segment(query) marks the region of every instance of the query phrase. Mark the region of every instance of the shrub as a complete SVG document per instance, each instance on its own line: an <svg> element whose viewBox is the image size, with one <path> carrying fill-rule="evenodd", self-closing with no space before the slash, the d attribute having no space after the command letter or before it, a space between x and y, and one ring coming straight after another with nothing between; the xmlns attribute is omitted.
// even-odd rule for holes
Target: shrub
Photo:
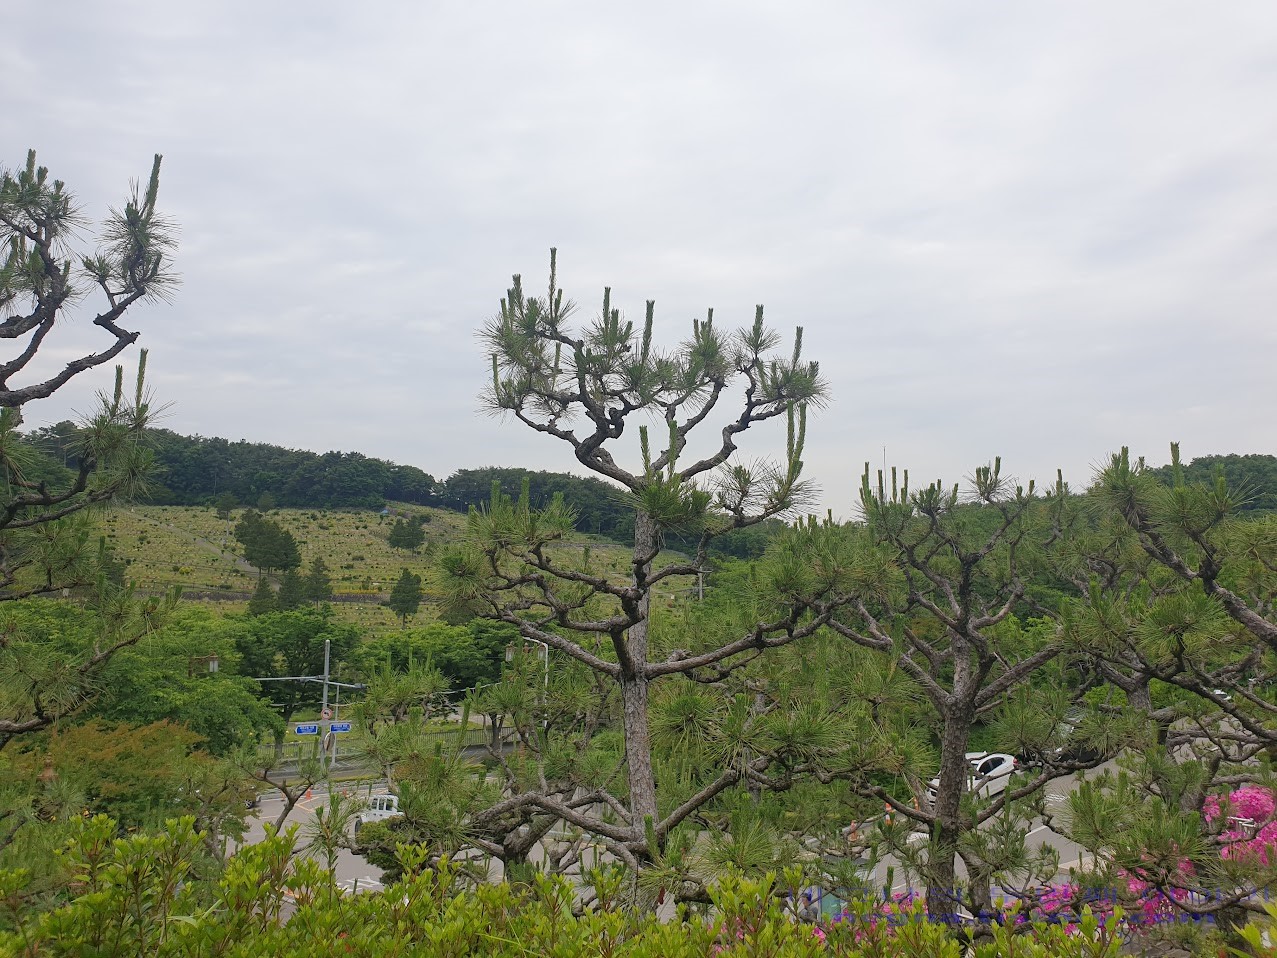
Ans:
<svg viewBox="0 0 1277 958"><path fill-rule="evenodd" d="M412 954L523 958L532 955L626 958L800 958L894 956L901 958L959 958L965 947L961 930L927 922L919 907L895 908L886 916L869 906L876 919L816 926L797 924L773 881L726 877L715 891L711 918L683 910L672 922L624 907L635 891L625 872L612 868L588 870L584 880L594 888L595 907L574 915L575 893L567 879L536 876L525 884L472 884L465 870L443 861L429 868L426 850L400 846L401 881L381 894L342 896L332 875L311 858L297 855L297 828L239 850L216 882L200 882L201 839L191 818L169 822L165 833L116 836L116 823L100 815L80 825L64 856L70 883L63 904L38 916L20 908L24 878L22 871L0 872L0 907L7 907L13 931L0 932L0 953L31 955L95 954L198 955L268 955L290 958L345 954L379 957ZM973 952L981 958L1013 954L1022 958L1116 958L1121 943L1111 925L1086 914L1074 934L1059 926L1036 925L1029 934L1010 926L995 926ZM283 921L286 902L291 899L293 914Z"/></svg>

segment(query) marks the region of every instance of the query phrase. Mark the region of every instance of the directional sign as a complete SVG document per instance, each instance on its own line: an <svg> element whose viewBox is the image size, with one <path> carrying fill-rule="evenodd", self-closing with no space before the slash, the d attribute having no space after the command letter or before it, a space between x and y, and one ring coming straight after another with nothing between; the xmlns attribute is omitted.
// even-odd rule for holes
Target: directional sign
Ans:
<svg viewBox="0 0 1277 958"><path fill-rule="evenodd" d="M330 728L331 732L337 733L342 732L351 732L351 722L332 722Z"/></svg>
<svg viewBox="0 0 1277 958"><path fill-rule="evenodd" d="M313 724L298 724L295 728L295 733L299 735L317 735L319 732L319 728L318 724L311 723Z"/></svg>

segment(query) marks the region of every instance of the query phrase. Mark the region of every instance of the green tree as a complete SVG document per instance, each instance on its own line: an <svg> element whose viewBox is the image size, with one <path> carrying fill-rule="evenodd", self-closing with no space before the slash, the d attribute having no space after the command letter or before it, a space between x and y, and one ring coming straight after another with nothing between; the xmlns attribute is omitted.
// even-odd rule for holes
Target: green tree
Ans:
<svg viewBox="0 0 1277 958"><path fill-rule="evenodd" d="M468 626L454 626L438 623L374 636L361 643L351 656L350 663L363 677L369 678L388 668L395 673L403 673L428 662L446 678L454 689L468 689L480 684L495 681L499 676L506 647L518 640L517 632L502 624L476 618Z"/></svg>
<svg viewBox="0 0 1277 958"><path fill-rule="evenodd" d="M289 611L300 608L306 604L306 585L302 577L296 569L289 569L281 578L281 583L276 598L279 611Z"/></svg>
<svg viewBox="0 0 1277 958"><path fill-rule="evenodd" d="M401 617L401 624L406 625L407 619L418 611L421 603L421 577L404 568L387 601L387 605L397 614Z"/></svg>
<svg viewBox="0 0 1277 958"><path fill-rule="evenodd" d="M73 445L60 470L44 469L46 455L19 433L24 408L59 391L81 373L112 360L138 339L139 332L121 325L134 305L166 296L173 290L173 231L157 209L160 157L156 156L144 194L136 192L106 219L96 249L77 249L83 221L75 201L61 180L52 180L31 151L24 168L0 174L0 339L12 344L0 363L0 473L4 490L0 507L0 602L88 586L103 613L100 635L71 655L65 647L48 648L16 636L0 644L0 749L14 736L39 730L77 711L90 701L101 670L115 653L139 641L172 604L172 599L142 599L102 575L104 552L84 510L141 491L152 460L143 438L155 409L145 386L145 350L139 357L135 389L125 392L123 367L116 367L115 389L100 396L97 408L65 437ZM49 364L46 352L58 342L53 330L71 323L70 306L99 295L105 302L86 327L107 338L101 349Z"/></svg>
<svg viewBox="0 0 1277 958"><path fill-rule="evenodd" d="M254 617L280 611L279 604L276 593L269 580L263 577L259 579L256 589L248 604L247 615Z"/></svg>
<svg viewBox="0 0 1277 958"><path fill-rule="evenodd" d="M249 634L249 627L241 620L218 617L202 607L184 607L144 643L120 652L103 672L102 691L89 714L109 721L138 725L167 720L185 725L204 739L203 748L216 756L226 756L280 725L278 718L258 696L256 683L242 675L237 643ZM92 610L76 610L79 615L91 620ZM215 658L218 670L209 672L209 664Z"/></svg>
<svg viewBox="0 0 1277 958"><path fill-rule="evenodd" d="M1050 879L1058 865L1053 856L1029 853L1023 841L1030 815L1024 802L1052 780L1078 770L1080 763L1044 761L1040 770L992 797L972 777L970 754L975 728L998 714L1005 727L1015 730L1022 749L1046 760L1069 703L1065 689L1024 694L1064 652L1064 643L1051 621L1028 629L1016 617L1029 589L1028 569L1043 566L1046 545L1061 538L1059 517L1070 501L1062 479L1045 502L1033 488L1006 480L997 461L975 469L967 495L938 483L910 492L907 471L902 485L887 489L881 472L875 489L866 464L860 491L864 523L816 528L790 541L826 565L840 564L850 575L843 586L854 599L829 620L829 629L868 653L852 689L870 701L873 724L864 734L877 736L885 749L879 770L897 770L906 788L893 787L870 776L852 778L852 788L890 807L893 819L910 825L887 834L891 851L925 880L932 915L953 913L961 859L971 908L987 913L992 907L991 886L995 880L1030 885ZM927 709L910 708L910 723L892 722L879 675L896 672ZM907 840L912 829L924 828L930 841L920 844Z"/></svg>
<svg viewBox="0 0 1277 958"><path fill-rule="evenodd" d="M229 520L234 509L238 507L238 502L235 496L229 492L224 492L217 497L214 507L218 517L224 520Z"/></svg>
<svg viewBox="0 0 1277 958"><path fill-rule="evenodd" d="M659 797L652 747L651 687L681 676L722 679L762 652L815 634L830 613L823 608L809 616L806 595L797 593L722 641L677 650L652 630L653 591L702 573L708 545L717 535L789 513L810 501L801 474L807 408L824 403L827 389L816 364L803 360L800 329L787 356L774 353L780 338L764 325L761 306L752 326L727 335L712 320L694 321L690 338L669 353L653 345L653 304L649 302L642 326L622 321L605 289L601 316L576 331L568 324L572 308L559 291L553 250L547 298L526 297L517 275L497 315L480 332L492 361L492 381L483 398L492 413L509 415L566 445L581 465L623 487L634 517L633 546L623 583L590 567L588 559L569 563L549 550L574 528L575 516L560 496L542 510L533 509L526 491L517 502L495 490L489 506L470 513L468 544L442 560L451 600L518 628L521 635L550 649L550 656L592 674L599 689L619 696L625 783L607 798L608 821L569 805L577 784L517 782L522 802L543 817L558 817L590 832L631 868L651 865L674 830L714 796L765 768L734 760L708 768L703 789L672 805ZM740 435L775 418L789 425L786 455L779 465L748 466L732 462ZM743 387L741 405L726 416L717 442L702 458L685 459L692 431L706 424L737 385ZM639 426L640 461L629 469L618 463L613 447L633 418L656 415L664 428L655 438ZM661 560L663 536L674 529L695 536L697 548L692 560Z"/></svg>
<svg viewBox="0 0 1277 958"><path fill-rule="evenodd" d="M414 518L410 520L401 517L396 519L388 538L389 545L395 548L399 548L415 552L425 541L425 535L420 523Z"/></svg>
<svg viewBox="0 0 1277 958"><path fill-rule="evenodd" d="M1069 833L1093 854L1100 876L1133 874L1171 897L1191 894L1225 923L1251 897L1277 882L1271 850L1255 854L1247 845L1267 813L1230 808L1234 794L1270 801L1277 788L1270 765L1277 750L1277 692L1271 679L1277 670L1277 625L1273 611L1277 590L1277 518L1248 510L1249 481L1237 492L1228 481L1229 461L1215 462L1213 473L1182 466L1178 445L1171 445L1171 466L1154 471L1122 449L1099 473L1089 498L1096 513L1074 572L1088 587L1069 609L1066 636L1112 693L1103 715L1105 727L1127 719L1129 752L1118 759L1118 770L1101 775L1069 797Z"/></svg>
<svg viewBox="0 0 1277 958"><path fill-rule="evenodd" d="M258 678L272 678L278 676L319 676L323 673L325 639L331 643L330 656L335 678L336 667L348 657L359 639L355 628L334 622L330 613L324 610L302 609L294 611L269 613L247 620L247 633L236 636L236 646L241 656L243 673ZM290 722L297 708L318 706L322 690L318 682L280 682L263 683L260 694L279 708L284 723Z"/></svg>
<svg viewBox="0 0 1277 958"><path fill-rule="evenodd" d="M300 551L294 537L277 522L251 509L245 512L235 527L234 534L243 547L245 559L261 571L288 570L297 568L301 563Z"/></svg>
<svg viewBox="0 0 1277 958"><path fill-rule="evenodd" d="M318 605L332 598L333 592L331 578L328 568L322 557L316 555L303 582L304 594L305 599Z"/></svg>

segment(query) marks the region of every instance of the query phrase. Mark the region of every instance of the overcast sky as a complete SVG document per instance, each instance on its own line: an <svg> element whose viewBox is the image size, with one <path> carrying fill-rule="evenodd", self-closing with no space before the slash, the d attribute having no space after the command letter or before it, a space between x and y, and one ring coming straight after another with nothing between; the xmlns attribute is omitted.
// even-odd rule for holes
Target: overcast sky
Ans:
<svg viewBox="0 0 1277 958"><path fill-rule="evenodd" d="M1122 444L1160 464L1175 439L1186 454L1277 452L1273 370L1277 338L1277 4L1260 2L862 3L384 3L84 0L19 4L4 14L0 166L18 167L31 146L96 219L164 154L160 205L181 227L176 299L130 313L151 353L152 380L175 431L319 450L350 450L419 466L441 480L457 469L501 464L581 472L566 446L477 412L488 367L473 330L496 310L513 272L542 289L551 245L559 248L560 280L586 317L597 311L603 285L632 319L654 298L658 337L673 343L712 305L719 325L748 324L758 302L779 330L805 326L805 344L833 385L833 404L810 423L806 461L829 509L849 516L862 463L889 461L924 479L957 480L997 454L1015 477L1088 483L1095 465ZM32 425L88 408L101 374L25 411ZM93 337L83 310L48 359L63 363ZM784 447L781 429L748 444L749 457Z"/></svg>

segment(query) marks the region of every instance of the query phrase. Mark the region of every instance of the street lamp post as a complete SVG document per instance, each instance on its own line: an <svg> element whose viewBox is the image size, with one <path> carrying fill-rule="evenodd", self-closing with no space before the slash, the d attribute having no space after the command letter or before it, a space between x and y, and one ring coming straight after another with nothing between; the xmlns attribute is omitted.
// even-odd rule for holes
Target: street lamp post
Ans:
<svg viewBox="0 0 1277 958"><path fill-rule="evenodd" d="M548 712L548 689L549 667L549 654L550 648L547 643L528 637L523 637L521 641L534 643L542 648L543 652L543 698L542 703L546 711L544 718L544 724L548 728L549 717ZM507 646L506 657L507 662L513 661L513 644Z"/></svg>
<svg viewBox="0 0 1277 958"><path fill-rule="evenodd" d="M521 641L534 643L542 648L543 652L543 688L548 694L548 670L549 662L548 660L550 648L548 644L539 640L524 637ZM513 662L513 643L507 649L505 658L507 662Z"/></svg>
<svg viewBox="0 0 1277 958"><path fill-rule="evenodd" d="M328 708L328 697L330 673L330 640L326 638L324 642L324 666L322 678L322 689L320 718L326 725L321 741L323 748L322 765L326 779L329 775L330 769L328 758L328 745L330 740L335 742L335 737L331 730L332 721L330 712Z"/></svg>

